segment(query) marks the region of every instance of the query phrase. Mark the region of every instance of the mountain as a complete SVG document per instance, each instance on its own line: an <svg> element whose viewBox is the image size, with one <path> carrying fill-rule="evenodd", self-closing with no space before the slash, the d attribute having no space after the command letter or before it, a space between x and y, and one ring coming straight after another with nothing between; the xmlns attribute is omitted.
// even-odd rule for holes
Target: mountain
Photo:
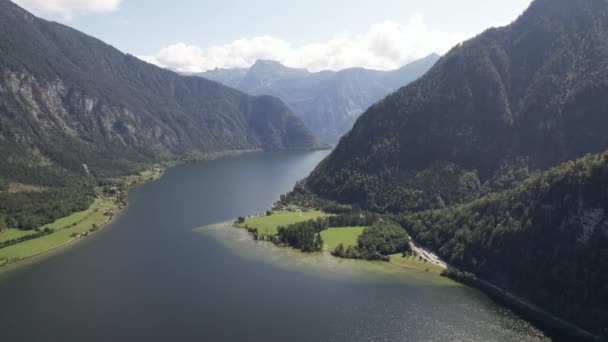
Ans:
<svg viewBox="0 0 608 342"><path fill-rule="evenodd" d="M535 0L524 14L508 27L490 29L478 36L453 48L422 78L392 94L366 111L333 151L307 178L305 186L318 196L360 206L375 211L396 213L404 218L402 223L415 240L431 248L457 267L595 333L608 334L608 297L606 276L608 251L607 207L608 157L606 153L572 161L589 153L600 153L608 149L608 32L608 2L604 0Z"/></svg>
<svg viewBox="0 0 608 342"><path fill-rule="evenodd" d="M524 298L528 301L596 333L608 333L608 315L608 195L608 151L598 155L590 155L575 161L568 162L527 180L514 189L488 196L465 205L414 214L406 217L402 223L418 242L437 251L450 264Z"/></svg>
<svg viewBox="0 0 608 342"><path fill-rule="evenodd" d="M250 96L215 82L196 77L186 77L154 66L117 50L101 41L62 25L37 18L8 0L0 0L0 119L0 176L5 182L46 183L50 173L82 175L89 172L96 176L110 176L132 172L140 164L172 159L180 159L220 152L257 149L269 150L318 148L320 144L302 122L279 99L268 96Z"/></svg>
<svg viewBox="0 0 608 342"><path fill-rule="evenodd" d="M361 113L375 102L392 92L423 75L440 58L435 53L420 60L411 63L397 70L391 71L380 71L358 68L346 69L338 72L328 71L313 73L306 70L286 67L275 61L259 60L250 69L217 69L197 74L199 76L210 79L254 95L266 94L276 96L286 102L289 106L320 139L328 143L335 144L343 134L347 132Z"/></svg>
<svg viewBox="0 0 608 342"><path fill-rule="evenodd" d="M604 132L608 124L608 3L604 0L535 0L523 15L507 27L490 29L475 38L453 48L422 78L392 94L366 111L327 159L323 161L308 179L307 186L320 196L349 203L357 203L368 209L396 212L432 209L470 201L482 195L512 187L535 172L581 156L587 153L598 153L608 148L608 135Z"/></svg>

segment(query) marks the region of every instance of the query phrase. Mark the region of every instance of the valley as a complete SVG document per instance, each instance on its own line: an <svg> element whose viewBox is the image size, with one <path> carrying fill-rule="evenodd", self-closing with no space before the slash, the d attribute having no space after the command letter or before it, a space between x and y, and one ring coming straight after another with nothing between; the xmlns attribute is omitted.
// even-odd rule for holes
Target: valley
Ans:
<svg viewBox="0 0 608 342"><path fill-rule="evenodd" d="M423 1L385 2L370 7L318 2L284 4L273 0L254 4L237 0L233 5L186 0L170 5L152 0L143 7L132 0L102 1L0 0L0 303L0 330L7 341L410 341L603 341L608 339L608 27L608 0L521 0L488 4L479 0L433 5Z"/></svg>

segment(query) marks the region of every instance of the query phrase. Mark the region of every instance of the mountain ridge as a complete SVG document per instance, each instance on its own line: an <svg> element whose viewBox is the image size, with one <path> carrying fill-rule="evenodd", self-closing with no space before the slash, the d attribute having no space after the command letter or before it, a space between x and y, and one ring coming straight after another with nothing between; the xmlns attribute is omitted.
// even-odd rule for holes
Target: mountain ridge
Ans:
<svg viewBox="0 0 608 342"><path fill-rule="evenodd" d="M600 130L608 124L601 108L608 106L604 92L606 88L606 56L608 52L605 36L606 22L602 20L598 29L581 30L595 25L586 22L585 17L602 16L601 6L593 11L578 9L561 19L569 29L552 19L530 20L530 13L538 12L539 3L534 3L528 11L512 24L500 29L491 29L476 37L453 48L423 77L374 105L361 117L328 158L311 174L309 186L319 194L334 199L363 203L381 210L397 211L435 208L461 202L453 197L469 199L481 196L483 188L490 189L496 186L503 174L523 171L517 181L521 181L536 169L543 169L588 153L596 153L608 148L608 139ZM429 173L436 174L440 171L450 173L452 178L445 191L438 190L426 195L416 193L425 186L412 184L414 177L422 184L428 184ZM598 58L579 60L583 53ZM574 6L557 1L550 6ZM382 199L383 192L399 199ZM361 191L364 187L375 188L373 194L366 190ZM453 191L469 194L454 196ZM600 5L603 1L586 1ZM578 38L587 33L587 39Z"/></svg>
<svg viewBox="0 0 608 342"><path fill-rule="evenodd" d="M311 72L307 70L287 67L275 61L259 60L249 68L225 69L216 69L194 75L217 81L255 95L267 94L276 96L284 100L315 134L328 143L336 143L340 136L351 128L358 115L375 102L391 92L403 86L424 74L440 56L436 54L432 54L395 70L385 71L357 68L351 68L338 71L329 71Z"/></svg>
<svg viewBox="0 0 608 342"><path fill-rule="evenodd" d="M437 252L455 266L517 295L595 334L606 336L608 299L605 284L608 243L605 186L608 176L606 170L608 87L608 0L535 0L525 12L509 26L490 29L450 50L421 78L370 107L357 121L332 152L310 175L304 183L307 190L320 197L378 212L393 214L403 218L402 223L415 240Z"/></svg>
<svg viewBox="0 0 608 342"><path fill-rule="evenodd" d="M86 163L97 174L126 173L138 164L226 151L257 149L273 150L286 149L314 149L322 146L305 126L279 99L266 96L253 97L215 82L195 77L186 77L154 66L122 52L101 41L63 25L37 18L8 0L1 0L0 73L0 128L2 149L6 154L15 149L28 154L35 160L37 155L59 168L82 175L81 164Z"/></svg>

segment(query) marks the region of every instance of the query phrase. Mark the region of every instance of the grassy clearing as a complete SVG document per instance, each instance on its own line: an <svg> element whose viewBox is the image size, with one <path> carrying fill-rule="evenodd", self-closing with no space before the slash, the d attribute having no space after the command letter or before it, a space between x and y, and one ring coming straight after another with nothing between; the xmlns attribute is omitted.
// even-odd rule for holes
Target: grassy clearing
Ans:
<svg viewBox="0 0 608 342"><path fill-rule="evenodd" d="M163 173L163 169L160 165L156 165L151 169L149 169L145 171L140 172L141 181L148 181L155 180L161 177Z"/></svg>
<svg viewBox="0 0 608 342"><path fill-rule="evenodd" d="M73 213L72 215L59 219L52 223L46 225L42 227L42 229L46 228L50 228L56 230L66 229L83 220L89 215L93 213L95 209L104 210L104 211L108 209L103 209L104 207L99 205L104 202L100 199L96 199L90 208L84 211Z"/></svg>
<svg viewBox="0 0 608 342"><path fill-rule="evenodd" d="M79 212L59 220L46 226L56 229L56 232L45 236L0 249L0 265L1 265L27 258L56 248L71 242L75 239L69 236L74 233L80 233L89 231L94 223L99 227L108 222L108 217L103 215L109 209L116 210L117 208L113 202L97 200L86 212Z"/></svg>
<svg viewBox="0 0 608 342"><path fill-rule="evenodd" d="M395 254L391 255L390 262L392 264L406 268L410 268L417 269L424 271L428 270L428 272L439 274L443 271L444 267L430 263L426 263L422 261L417 257L411 256L403 257L402 254Z"/></svg>
<svg viewBox="0 0 608 342"><path fill-rule="evenodd" d="M5 241L11 240L19 238L37 233L38 232L32 231L25 231L17 229L9 229L2 231L0 234L0 243L4 242Z"/></svg>
<svg viewBox="0 0 608 342"><path fill-rule="evenodd" d="M243 228L246 226L252 228L257 228L259 234L273 235L277 234L277 228L280 226L287 226L294 223L308 221L306 220L316 219L320 217L328 216L328 214L318 211L313 211L298 213L300 212L278 211L273 211L271 216L265 216L246 218L242 224L238 224L237 226Z"/></svg>
<svg viewBox="0 0 608 342"><path fill-rule="evenodd" d="M277 233L278 226L288 226L288 225L331 215L318 211L303 212L302 214L297 212L281 211L273 211L271 216L266 216L246 218L245 221L237 226L243 228L248 227L253 228L257 228L259 234L273 235ZM358 238L363 232L366 227L331 227L321 233L324 243L323 250L332 252L341 242L346 249L349 246L356 246L358 243ZM445 269L441 266L422 261L417 257L410 256L404 257L399 253L390 256L390 263L381 263L391 268L406 271L420 271L438 275Z"/></svg>
<svg viewBox="0 0 608 342"><path fill-rule="evenodd" d="M342 227L340 228L329 228L326 230L321 232L324 244L324 249L328 251L334 251L337 246L342 243L346 249L349 246L356 246L358 237L361 235L365 227Z"/></svg>

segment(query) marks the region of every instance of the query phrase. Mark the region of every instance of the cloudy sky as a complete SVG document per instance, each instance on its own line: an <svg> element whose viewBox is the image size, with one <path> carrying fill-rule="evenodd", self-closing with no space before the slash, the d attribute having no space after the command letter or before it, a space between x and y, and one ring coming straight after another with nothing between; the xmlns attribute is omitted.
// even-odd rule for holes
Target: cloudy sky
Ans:
<svg viewBox="0 0 608 342"><path fill-rule="evenodd" d="M362 67L387 70L393 69L434 52L445 53L452 46L490 27L508 24L526 9L531 0L316 0L296 1L272 0L13 0L18 4L42 17L67 24L96 37L124 51L161 66L187 72L197 72L217 68L249 67L258 59L272 59L292 67L306 68L312 71L325 70L338 70L350 67Z"/></svg>

